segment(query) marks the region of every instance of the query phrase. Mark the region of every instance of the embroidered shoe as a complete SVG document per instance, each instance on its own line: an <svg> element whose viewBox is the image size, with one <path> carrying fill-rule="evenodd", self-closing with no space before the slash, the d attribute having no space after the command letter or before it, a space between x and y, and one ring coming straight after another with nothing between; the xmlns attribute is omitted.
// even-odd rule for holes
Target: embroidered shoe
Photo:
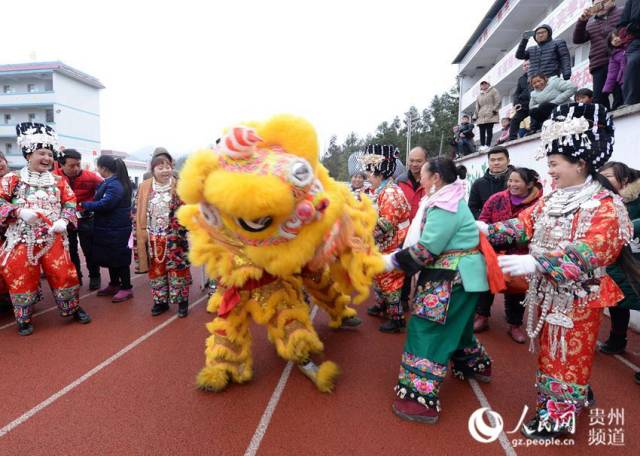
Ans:
<svg viewBox="0 0 640 456"><path fill-rule="evenodd" d="M428 424L434 424L438 421L439 413L436 408L426 407L412 400L397 398L392 405L392 409L395 415L404 420L418 422Z"/></svg>
<svg viewBox="0 0 640 456"><path fill-rule="evenodd" d="M18 322L18 334L21 336L27 336L32 334L33 332L33 326L31 322Z"/></svg>
<svg viewBox="0 0 640 456"><path fill-rule="evenodd" d="M383 317L385 313L385 309L381 306L377 304L376 305L369 307L367 310L368 315L373 316L379 317Z"/></svg>
<svg viewBox="0 0 640 456"><path fill-rule="evenodd" d="M87 324L91 322L92 320L90 316L79 306L77 306L75 311L72 315L74 320L82 324Z"/></svg>
<svg viewBox="0 0 640 456"><path fill-rule="evenodd" d="M537 415L526 423L522 425L521 429L521 433L526 437L533 440L550 440L558 438L570 434L567 430L562 429L557 431L550 431L545 428L545 426L541 426L539 417Z"/></svg>
<svg viewBox="0 0 640 456"><path fill-rule="evenodd" d="M112 285L111 284L106 287L102 289L101 289L97 292L97 296L112 296L116 294L119 290L120 289L118 286Z"/></svg>
<svg viewBox="0 0 640 456"><path fill-rule="evenodd" d="M185 318L188 314L189 309L188 302L183 302L185 303L180 303L179 306L177 314L178 318Z"/></svg>
<svg viewBox="0 0 640 456"><path fill-rule="evenodd" d="M113 296L112 301L112 302L117 303L126 301L133 298L133 292L130 288L129 290L120 290Z"/></svg>
<svg viewBox="0 0 640 456"><path fill-rule="evenodd" d="M525 334L520 325L516 326L517 325L510 325L508 332L509 335L516 343L523 344L526 342L526 338Z"/></svg>
<svg viewBox="0 0 640 456"><path fill-rule="evenodd" d="M151 310L151 315L154 316L158 316L170 309L168 304L154 304Z"/></svg>

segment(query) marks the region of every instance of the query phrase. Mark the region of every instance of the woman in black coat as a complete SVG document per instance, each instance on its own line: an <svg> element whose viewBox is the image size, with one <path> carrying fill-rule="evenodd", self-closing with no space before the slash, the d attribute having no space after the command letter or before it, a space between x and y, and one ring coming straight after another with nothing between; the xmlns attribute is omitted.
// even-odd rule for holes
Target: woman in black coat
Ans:
<svg viewBox="0 0 640 456"><path fill-rule="evenodd" d="M121 159L108 156L100 156L97 162L98 171L105 180L96 191L94 201L82 203L84 210L95 213L93 233L94 237L93 249L96 265L109 268L110 282L108 286L98 291L97 296L113 296L112 301L117 302L125 301L133 297L130 272L131 256L132 252L129 243L132 230L131 207L131 184L125 164Z"/></svg>

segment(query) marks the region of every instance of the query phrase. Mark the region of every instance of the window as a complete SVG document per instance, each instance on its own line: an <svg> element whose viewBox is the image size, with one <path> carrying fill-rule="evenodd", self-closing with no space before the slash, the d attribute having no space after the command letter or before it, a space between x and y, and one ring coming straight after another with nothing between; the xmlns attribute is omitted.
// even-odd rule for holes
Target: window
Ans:
<svg viewBox="0 0 640 456"><path fill-rule="evenodd" d="M12 148L13 144L9 143L6 143L5 147L6 153L7 155L11 155L13 147Z"/></svg>
<svg viewBox="0 0 640 456"><path fill-rule="evenodd" d="M36 114L34 113L29 113L28 115L28 119L30 122L34 122L36 119Z"/></svg>
<svg viewBox="0 0 640 456"><path fill-rule="evenodd" d="M44 90L49 92L52 91L53 91L53 84L52 80L45 80L44 83Z"/></svg>
<svg viewBox="0 0 640 456"><path fill-rule="evenodd" d="M4 123L6 124L10 124L12 116L9 114L4 114Z"/></svg>
<svg viewBox="0 0 640 456"><path fill-rule="evenodd" d="M3 93L11 93L12 91L11 86L9 85L4 85L3 88Z"/></svg>
<svg viewBox="0 0 640 456"><path fill-rule="evenodd" d="M54 114L53 109L47 109L45 115L46 113L46 122L49 123L53 123L54 121Z"/></svg>
<svg viewBox="0 0 640 456"><path fill-rule="evenodd" d="M36 85L34 84L28 84L27 87L27 91L30 93L36 92L37 90Z"/></svg>

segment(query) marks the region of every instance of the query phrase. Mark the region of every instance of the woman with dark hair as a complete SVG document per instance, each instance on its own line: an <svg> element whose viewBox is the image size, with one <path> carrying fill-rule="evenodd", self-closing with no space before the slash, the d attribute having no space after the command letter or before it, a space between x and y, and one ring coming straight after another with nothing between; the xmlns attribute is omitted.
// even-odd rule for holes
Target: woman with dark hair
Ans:
<svg viewBox="0 0 640 456"><path fill-rule="evenodd" d="M178 221L176 214L179 207L183 204L176 192L176 180L174 176L174 160L168 152L164 149L153 157L150 166L152 177L141 184L136 199L134 234L134 254L137 273L148 272L153 300L152 316L157 316L167 311L172 304L178 307L178 318L186 317L188 313L189 288L192 281L189 261L187 257L188 249L187 231Z"/></svg>
<svg viewBox="0 0 640 456"><path fill-rule="evenodd" d="M421 184L429 196L423 200L411 226L404 249L385 256L386 270L400 270L409 275L419 274L396 388L397 398L393 404L393 412L402 419L434 424L438 420L440 408L439 389L447 374L448 365L451 361L453 375L461 379L473 378L488 383L491 377L491 361L486 352L474 336L473 329L474 312L480 293L489 290L485 260L479 249L480 237L474 218L465 200L465 186L459 179L466 178L466 167L456 166L450 158L430 159L422 168Z"/></svg>
<svg viewBox="0 0 640 456"><path fill-rule="evenodd" d="M108 286L98 291L97 296L112 296L112 302L122 302L133 298L130 272L131 256L131 250L129 242L132 230L131 211L132 185L128 175L126 166L121 159L110 156L99 156L97 163L98 172L105 180L96 190L94 201L80 203L84 210L95 212L93 253L95 263L101 267L107 267L109 271L110 281Z"/></svg>
<svg viewBox="0 0 640 456"><path fill-rule="evenodd" d="M637 283L633 283L622 268L620 259L616 264L609 266L606 271L614 280L624 293L625 297L617 306L609 308L611 319L611 330L608 340L600 346L600 351L605 354L618 354L624 352L627 344L626 336L630 318L630 310L640 310L640 298L638 294L640 290ZM608 180L616 191L622 197L630 217L634 225L634 240L640 236L640 171L631 168L621 162L609 162L599 169L600 174ZM640 256L640 247L635 241L631 246L632 254L637 261Z"/></svg>
<svg viewBox="0 0 640 456"><path fill-rule="evenodd" d="M547 156L550 174L557 188L532 207L520 213L518 218L490 225L478 220L479 229L488 234L493 245L529 242L529 255L506 255L498 258L503 272L515 276L528 276L529 287L525 300L528 311L527 333L533 350L535 339L539 337L540 350L536 382L537 392L536 414L521 430L529 438L546 439L574 432L578 414L592 402L589 383L599 328L604 308L613 306L625 297L620 289L606 273L606 268L617 260L624 245L631 240L632 226L622 201L600 181L596 172L611 156L613 128L606 108L597 104L573 104L556 107L549 122L542 127L540 156Z"/></svg>
<svg viewBox="0 0 640 456"><path fill-rule="evenodd" d="M536 171L526 168L517 168L510 173L507 183L507 189L491 196L484 205L479 220L490 224L511 219L517 217L519 213L537 203L543 192L543 188ZM515 342L523 343L527 340L522 328L524 308L521 304L525 297L524 293L511 293L505 292L504 297L506 318L509 325L508 333ZM499 250L507 254L528 254L528 243L499 246ZM484 302L480 301L477 309L478 319L489 320L492 301Z"/></svg>
<svg viewBox="0 0 640 456"><path fill-rule="evenodd" d="M378 219L374 232L374 236L378 249L383 253L393 252L402 246L410 223L410 205L403 192L395 183L393 179L397 164L398 149L393 145L368 145L361 160L369 172L370 189L372 201L378 212ZM368 309L368 315L386 317L387 321L379 327L380 331L388 333L400 332L405 325L403 311L400 300L405 275L400 271L392 271L376 276L373 287L376 298L376 304Z"/></svg>

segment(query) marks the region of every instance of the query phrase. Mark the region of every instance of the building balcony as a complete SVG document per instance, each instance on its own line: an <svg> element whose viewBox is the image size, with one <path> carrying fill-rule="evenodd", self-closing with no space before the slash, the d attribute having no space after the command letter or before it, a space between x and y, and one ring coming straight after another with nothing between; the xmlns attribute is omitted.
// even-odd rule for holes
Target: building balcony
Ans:
<svg viewBox="0 0 640 456"><path fill-rule="evenodd" d="M565 40L570 50L577 48L572 43L573 29L578 18L586 7L591 5L591 0L566 0L561 3L546 17L539 22L522 27L518 30L509 30L511 37L511 43L517 42L489 71L472 78L475 82L469 87L464 87L460 99L460 111L470 111L479 93L479 85L482 80L487 80L504 96L510 95L515 88L517 80L521 73L522 61L515 58L515 54L521 38L521 34L526 30L534 29L539 24L545 23L550 25L554 32L554 38ZM535 41L531 39L528 46L535 45ZM466 74L460 74L464 78Z"/></svg>
<svg viewBox="0 0 640 456"><path fill-rule="evenodd" d="M1 125L0 126L0 138L15 138L16 136L16 128L15 124L3 124Z"/></svg>
<svg viewBox="0 0 640 456"><path fill-rule="evenodd" d="M14 123L10 124L0 124L0 138L16 138L16 125L17 124ZM55 123L53 122L47 122L47 125L52 126L55 130ZM38 121L36 122L40 122L42 121Z"/></svg>
<svg viewBox="0 0 640 456"><path fill-rule="evenodd" d="M51 91L47 92L35 92L13 93L0 93L0 108L16 108L28 106L52 106L55 102L55 92Z"/></svg>

